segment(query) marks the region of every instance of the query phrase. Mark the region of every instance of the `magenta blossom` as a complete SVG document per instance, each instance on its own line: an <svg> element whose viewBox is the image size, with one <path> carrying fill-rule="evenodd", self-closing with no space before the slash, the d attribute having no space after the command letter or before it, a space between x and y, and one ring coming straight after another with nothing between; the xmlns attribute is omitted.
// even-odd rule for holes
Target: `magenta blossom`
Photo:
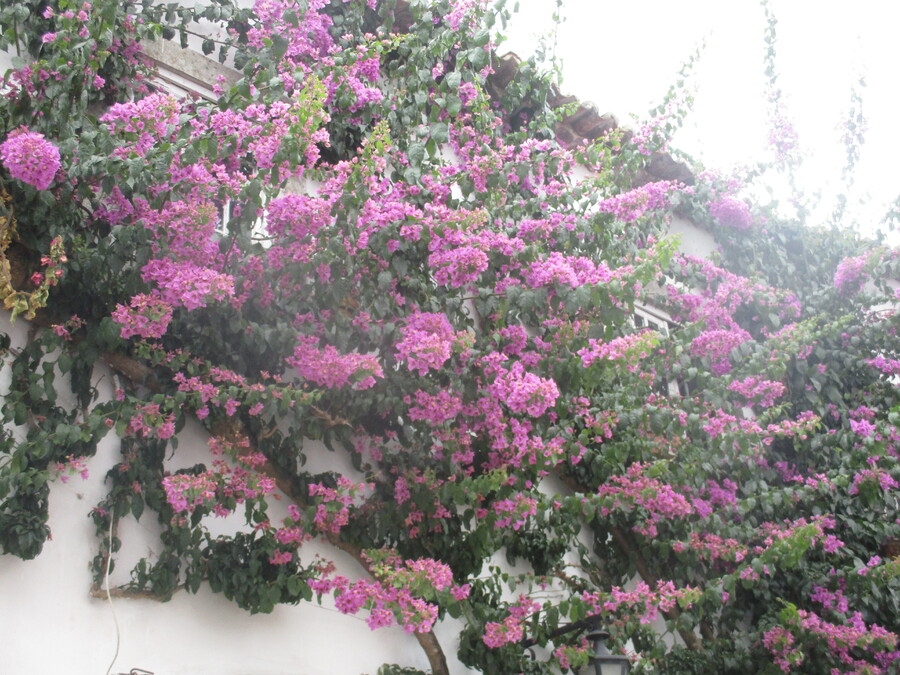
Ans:
<svg viewBox="0 0 900 675"><path fill-rule="evenodd" d="M753 219L748 206L744 201L731 197L723 197L715 201L710 202L709 209L710 215L716 219L719 224L739 230L746 230L753 226Z"/></svg>
<svg viewBox="0 0 900 675"><path fill-rule="evenodd" d="M60 156L59 149L47 140L42 134L28 131L26 127L20 127L9 134L6 141L0 144L0 161L9 171L11 176L31 185L40 190L44 190L49 187L60 167Z"/></svg>

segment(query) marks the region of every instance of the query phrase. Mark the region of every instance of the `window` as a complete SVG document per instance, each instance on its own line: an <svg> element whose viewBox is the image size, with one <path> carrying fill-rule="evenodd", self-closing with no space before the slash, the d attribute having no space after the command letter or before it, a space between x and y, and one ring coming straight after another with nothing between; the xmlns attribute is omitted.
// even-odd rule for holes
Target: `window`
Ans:
<svg viewBox="0 0 900 675"><path fill-rule="evenodd" d="M650 329L656 331L664 339L669 337L670 331L671 318L663 311L643 306L635 305L631 321L637 329ZM675 379L671 379L664 377L660 377L657 393L664 396L675 397L683 397L688 395L689 391L686 383Z"/></svg>

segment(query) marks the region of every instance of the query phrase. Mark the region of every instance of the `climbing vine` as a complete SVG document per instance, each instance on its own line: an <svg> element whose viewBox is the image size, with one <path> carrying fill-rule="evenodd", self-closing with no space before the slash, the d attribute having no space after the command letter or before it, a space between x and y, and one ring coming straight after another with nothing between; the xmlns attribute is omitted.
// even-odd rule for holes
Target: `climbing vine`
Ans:
<svg viewBox="0 0 900 675"><path fill-rule="evenodd" d="M675 89L638 133L616 128L563 98L539 62L498 58L493 41L507 10L475 1L265 0L248 9L220 0L202 7L115 1L29 0L0 9L0 46L20 59L3 80L0 121L0 287L7 310L31 321L26 345L0 340L11 382L3 398L0 449L0 546L5 553L33 559L47 539L50 484L80 473L106 434L119 438L121 457L105 476L109 494L90 512L97 529L94 593L115 561L123 519L157 519L160 552L138 562L117 595L167 598L206 585L251 612L329 597L340 612L364 615L371 629L397 624L419 640L435 673L447 673L446 652L431 629L448 615L463 622L456 657L471 669L491 673L568 673L588 663L587 630L596 619L647 673L896 672L900 595L900 431L897 254L842 229L778 217L775 207L750 202L744 185L677 162L665 153L687 105ZM213 85L213 99L176 97L162 87L141 47L153 39L192 45L232 70ZM685 255L668 229L673 219L688 220L720 249L710 260ZM366 574L355 582L303 547L316 538L350 555ZM177 441L186 424L202 424L209 438L205 462L189 463ZM113 398L99 398L95 375L102 368L117 374ZM305 464L325 453L353 469L311 472ZM211 534L213 518L244 522L229 535ZM287 515L275 515L274 496L287 497Z"/></svg>

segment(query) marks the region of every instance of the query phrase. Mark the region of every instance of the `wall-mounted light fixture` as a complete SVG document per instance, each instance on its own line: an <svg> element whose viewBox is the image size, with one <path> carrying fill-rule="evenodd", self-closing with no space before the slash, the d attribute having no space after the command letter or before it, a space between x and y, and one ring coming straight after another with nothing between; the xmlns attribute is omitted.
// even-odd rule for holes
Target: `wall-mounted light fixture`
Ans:
<svg viewBox="0 0 900 675"><path fill-rule="evenodd" d="M587 618L558 627L547 636L551 640L555 638L577 630L588 630L586 638L593 642L594 654L591 658L588 666L581 670L581 675L628 675L631 665L629 657L621 654L611 654L604 643L609 637L609 633L599 627L599 617L592 616ZM529 654L532 660L535 660L535 654L531 648L538 644L538 640L534 638L524 638L520 644Z"/></svg>
<svg viewBox="0 0 900 675"><path fill-rule="evenodd" d="M582 671L584 675L625 675L629 673L631 664L629 658L623 654L611 654L604 643L610 637L607 632L598 628L594 628L587 634L586 638L594 643L594 655L591 659L590 664L586 669Z"/></svg>

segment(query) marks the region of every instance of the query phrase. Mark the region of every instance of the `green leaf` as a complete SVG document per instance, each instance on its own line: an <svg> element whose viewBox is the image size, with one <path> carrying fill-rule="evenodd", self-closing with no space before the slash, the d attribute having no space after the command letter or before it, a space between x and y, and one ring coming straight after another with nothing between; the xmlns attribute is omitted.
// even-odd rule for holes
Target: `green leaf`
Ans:
<svg viewBox="0 0 900 675"><path fill-rule="evenodd" d="M439 143L445 143L449 141L449 129L447 124L443 122L438 122L430 125L429 132L432 141Z"/></svg>
<svg viewBox="0 0 900 675"><path fill-rule="evenodd" d="M143 498L141 494L133 494L131 500L131 512L136 520L140 520L142 514L144 510L144 502Z"/></svg>
<svg viewBox="0 0 900 675"><path fill-rule="evenodd" d="M280 60L285 54L290 43L287 39L277 33L271 34L272 46L272 52L275 59Z"/></svg>

